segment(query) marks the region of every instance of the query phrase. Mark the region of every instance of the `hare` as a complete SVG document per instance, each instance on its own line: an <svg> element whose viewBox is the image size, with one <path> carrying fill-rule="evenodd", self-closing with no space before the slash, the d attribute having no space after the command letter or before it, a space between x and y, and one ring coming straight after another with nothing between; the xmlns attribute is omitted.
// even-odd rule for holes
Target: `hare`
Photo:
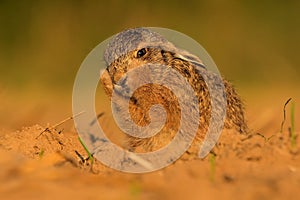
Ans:
<svg viewBox="0 0 300 200"><path fill-rule="evenodd" d="M187 152L191 155L195 155L200 143L203 139L210 123L212 105L208 88L202 75L203 73L213 81L217 75L214 72L207 70L201 60L196 56L184 50L178 48L159 34L146 28L135 28L126 30L116 35L109 43L104 53L104 58L107 64L107 67L102 74L100 80L108 96L111 97L113 89L123 86L119 82L123 76L131 70L150 63L166 66L176 70L184 77L193 89L198 100L199 104L199 125L198 130L191 146ZM165 109L167 114L164 127L154 136L149 138L140 138L128 136L128 148L135 152L144 152L157 150L168 144L175 136L180 124L181 109L176 96L167 88L161 85L155 84L147 84L137 89L130 98L129 109L132 120L139 126L145 126L151 122L149 111L150 107L155 104L161 104ZM246 133L248 130L244 115L244 108L243 103L232 84L223 78L221 78L225 89L227 105L226 108L226 117L224 123L224 128L234 130L238 133ZM134 77L132 81L139 79L140 77ZM201 73L196 72L201 69Z"/></svg>

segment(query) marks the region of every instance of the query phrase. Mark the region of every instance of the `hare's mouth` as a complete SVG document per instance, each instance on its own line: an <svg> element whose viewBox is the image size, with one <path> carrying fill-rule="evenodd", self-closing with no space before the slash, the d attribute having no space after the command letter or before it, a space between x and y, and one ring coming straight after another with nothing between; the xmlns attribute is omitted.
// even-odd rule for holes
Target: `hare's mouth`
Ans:
<svg viewBox="0 0 300 200"><path fill-rule="evenodd" d="M126 98L126 99L131 97L130 93L130 89L127 84L127 76L125 76L125 77L118 81L117 83L113 83L113 88L115 93L125 98Z"/></svg>

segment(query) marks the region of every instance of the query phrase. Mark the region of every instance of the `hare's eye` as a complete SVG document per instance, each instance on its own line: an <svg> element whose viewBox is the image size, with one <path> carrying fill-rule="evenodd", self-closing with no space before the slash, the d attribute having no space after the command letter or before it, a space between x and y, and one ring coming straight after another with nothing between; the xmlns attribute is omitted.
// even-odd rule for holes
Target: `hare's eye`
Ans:
<svg viewBox="0 0 300 200"><path fill-rule="evenodd" d="M137 58L139 58L143 57L146 53L146 49L144 48L143 48L137 51Z"/></svg>

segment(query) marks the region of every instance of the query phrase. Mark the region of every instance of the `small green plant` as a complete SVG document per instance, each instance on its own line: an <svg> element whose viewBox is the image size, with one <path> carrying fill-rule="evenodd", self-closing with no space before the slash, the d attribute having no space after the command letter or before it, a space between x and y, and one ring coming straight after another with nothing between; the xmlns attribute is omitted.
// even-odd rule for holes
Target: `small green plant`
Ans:
<svg viewBox="0 0 300 200"><path fill-rule="evenodd" d="M44 149L40 149L42 150L39 152L39 158L41 159L44 155L45 150Z"/></svg>
<svg viewBox="0 0 300 200"><path fill-rule="evenodd" d="M134 199L139 199L139 197L142 191L140 185L139 186L138 182L134 181L132 183L131 181L129 188L130 196Z"/></svg>
<svg viewBox="0 0 300 200"><path fill-rule="evenodd" d="M213 183L215 181L215 177L216 163L216 154L212 152L212 154L211 152L209 157L210 169L210 178Z"/></svg>
<svg viewBox="0 0 300 200"><path fill-rule="evenodd" d="M89 159L91 161L91 165L92 167L94 163L94 159L92 154L91 154L86 146L80 137L78 137L79 140L81 144L84 148L88 155Z"/></svg>
<svg viewBox="0 0 300 200"><path fill-rule="evenodd" d="M291 104L291 126L290 130L291 140L291 144L292 148L295 148L296 146L296 140L295 125L295 104L293 101Z"/></svg>

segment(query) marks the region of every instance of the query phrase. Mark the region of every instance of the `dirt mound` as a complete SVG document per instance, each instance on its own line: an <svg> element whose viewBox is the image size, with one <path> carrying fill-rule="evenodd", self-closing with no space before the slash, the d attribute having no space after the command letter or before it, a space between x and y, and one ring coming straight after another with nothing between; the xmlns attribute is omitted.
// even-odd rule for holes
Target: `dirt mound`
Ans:
<svg viewBox="0 0 300 200"><path fill-rule="evenodd" d="M45 199L60 198L98 198L105 199L109 198L116 199L156 199L209 198L236 199L242 197L246 199L286 198L297 199L297 192L300 186L300 169L299 142L295 142L298 146L291 147L291 141L288 133L279 133L267 136L255 133L247 135L239 135L228 132L222 136L210 155L203 159L188 161L180 161L160 171L146 174L129 174L118 172L104 166L96 160L92 165L87 153L79 141L78 136L75 132L59 131L36 125L31 127L27 127L19 131L0 134L0 190L5 199L23 198L28 199L41 197Z"/></svg>

